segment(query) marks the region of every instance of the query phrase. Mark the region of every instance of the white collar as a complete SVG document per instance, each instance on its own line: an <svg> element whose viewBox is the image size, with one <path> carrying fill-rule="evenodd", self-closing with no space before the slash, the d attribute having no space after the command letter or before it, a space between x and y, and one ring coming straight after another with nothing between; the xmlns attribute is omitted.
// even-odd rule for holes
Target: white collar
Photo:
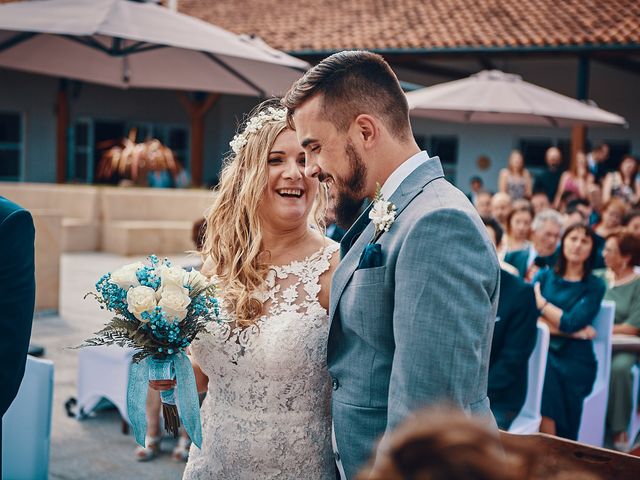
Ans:
<svg viewBox="0 0 640 480"><path fill-rule="evenodd" d="M423 150L415 154L406 160L391 173L381 188L381 192L382 196L385 200L389 199L405 179L417 168L429 159L429 156L427 152Z"/></svg>
<svg viewBox="0 0 640 480"><path fill-rule="evenodd" d="M527 261L527 268L529 268L533 263L538 254L533 246L533 244L530 244L529 249L529 255Z"/></svg>

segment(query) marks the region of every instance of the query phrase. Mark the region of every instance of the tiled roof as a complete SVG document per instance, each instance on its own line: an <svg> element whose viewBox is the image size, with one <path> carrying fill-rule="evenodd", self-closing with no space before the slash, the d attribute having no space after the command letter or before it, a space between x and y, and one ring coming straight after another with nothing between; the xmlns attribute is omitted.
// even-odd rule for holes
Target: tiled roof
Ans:
<svg viewBox="0 0 640 480"><path fill-rule="evenodd" d="M200 18L237 33L257 34L275 48L293 52L338 50L350 48L361 48L377 50L415 49L496 48L579 46L640 46L640 1L636 0L323 0L178 0L178 7L181 12Z"/></svg>

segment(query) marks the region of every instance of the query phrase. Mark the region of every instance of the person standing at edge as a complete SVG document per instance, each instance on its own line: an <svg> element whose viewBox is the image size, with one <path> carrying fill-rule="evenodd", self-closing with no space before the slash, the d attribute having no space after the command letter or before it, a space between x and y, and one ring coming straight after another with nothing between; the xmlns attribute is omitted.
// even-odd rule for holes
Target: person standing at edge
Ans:
<svg viewBox="0 0 640 480"><path fill-rule="evenodd" d="M32 218L30 213L16 204L0 196L0 333L0 394L0 418L5 414L18 392L24 374L34 311L35 300L34 245L35 232ZM0 453L2 448L2 429L0 420Z"/></svg>
<svg viewBox="0 0 640 480"><path fill-rule="evenodd" d="M342 478L352 479L369 456L376 440L384 435L378 450L385 448L385 437L404 419L420 407L444 402L493 420L487 396L487 380L491 339L498 300L500 269L495 250L479 216L465 195L445 180L440 160L418 149L409 122L408 105L395 74L381 56L365 51L344 51L326 58L299 79L282 100L306 156L305 175L330 182L335 193L337 224L350 225L360 211L365 199L374 200L354 222L341 243L342 260L332 280L327 360L333 386L332 407L336 462ZM394 207L395 215L381 216L379 211Z"/></svg>

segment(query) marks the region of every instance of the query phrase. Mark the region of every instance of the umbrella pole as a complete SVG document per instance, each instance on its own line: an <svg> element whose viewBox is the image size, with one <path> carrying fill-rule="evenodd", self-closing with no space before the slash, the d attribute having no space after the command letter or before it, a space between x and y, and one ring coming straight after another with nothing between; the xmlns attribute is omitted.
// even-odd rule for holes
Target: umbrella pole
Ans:
<svg viewBox="0 0 640 480"><path fill-rule="evenodd" d="M56 106L56 116L57 120L56 127L56 183L66 183L67 152L67 135L69 120L69 109L67 93L67 79L61 79L58 87Z"/></svg>
<svg viewBox="0 0 640 480"><path fill-rule="evenodd" d="M190 100L187 95L181 92L179 98L190 117L191 121L190 163L192 184L195 186L201 186L203 182L204 133L204 117L218 99L220 95L215 93L210 93L204 101L196 100Z"/></svg>

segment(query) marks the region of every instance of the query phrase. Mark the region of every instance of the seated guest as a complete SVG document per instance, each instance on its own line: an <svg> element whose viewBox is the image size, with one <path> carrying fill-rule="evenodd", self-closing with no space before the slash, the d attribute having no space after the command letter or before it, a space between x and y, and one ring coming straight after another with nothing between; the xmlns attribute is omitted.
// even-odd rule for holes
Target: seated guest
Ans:
<svg viewBox="0 0 640 480"><path fill-rule="evenodd" d="M541 412L543 417L540 428L541 432L576 440L581 419L583 400L591 391L596 374L597 364L591 341L586 334L582 339L570 336L591 324L598 313L605 289L604 282L592 274L596 252L593 232L588 226L575 224L566 230L562 238L558 260L554 269L542 269L533 280L537 306L540 312L540 320L549 326L551 336L543 390Z"/></svg>
<svg viewBox="0 0 640 480"><path fill-rule="evenodd" d="M604 250L604 258L607 269L606 281L607 287L604 299L615 302L615 312L613 333L636 336L640 333L640 276L634 272L634 265L640 264L640 240L631 233L615 233L607 238ZM607 414L607 429L613 436L613 445L617 450L628 452L630 447L626 431L632 411L632 396L639 393L632 391L631 367L639 361L638 353L618 351L612 354L611 373Z"/></svg>
<svg viewBox="0 0 640 480"><path fill-rule="evenodd" d="M527 249L529 246L529 239L531 232L531 225L533 218L533 212L528 202L519 205L515 205L507 217L507 234L504 239L503 249L497 250L506 252Z"/></svg>
<svg viewBox="0 0 640 480"><path fill-rule="evenodd" d="M541 267L554 265L557 257L557 246L561 235L563 224L563 219L561 214L552 209L548 209L535 216L531 226L532 232L531 239L531 243L527 249L510 252L505 255L505 261L515 267L518 271L521 277L530 282Z"/></svg>
<svg viewBox="0 0 640 480"><path fill-rule="evenodd" d="M507 168L501 169L498 180L499 191L508 194L512 200L516 200L530 197L532 192L532 178L529 170L525 168L524 158L521 152L517 150L513 150L509 156Z"/></svg>
<svg viewBox="0 0 640 480"><path fill-rule="evenodd" d="M534 191L530 200L533 210L534 216L538 214L542 211L547 209L551 207L547 194L543 191Z"/></svg>
<svg viewBox="0 0 640 480"><path fill-rule="evenodd" d="M569 192L577 198L586 198L589 190L589 186L595 182L593 174L589 172L586 156L583 152L578 152L575 160L569 169L563 173L560 179L559 186L555 196L554 205L557 210L560 207L561 199L566 192Z"/></svg>
<svg viewBox="0 0 640 480"><path fill-rule="evenodd" d="M617 198L613 198L607 202L603 208L601 216L601 221L594 227L596 247L598 253L595 268L604 268L604 263L602 253L606 238L610 235L619 231L622 227L622 223L625 217L627 210L626 204L621 200Z"/></svg>
<svg viewBox="0 0 640 480"><path fill-rule="evenodd" d="M564 214L564 228L565 230L570 226L577 223L587 225L587 220L584 214L578 209L574 206L569 206L566 210Z"/></svg>
<svg viewBox="0 0 640 480"><path fill-rule="evenodd" d="M604 179L602 185L602 191L603 201L607 202L612 198L619 198L628 204L636 204L640 198L640 182L637 177L638 171L638 161L631 155L625 155L620 164L617 171L608 173Z"/></svg>
<svg viewBox="0 0 640 480"><path fill-rule="evenodd" d="M491 201L491 214L498 222L505 231L506 229L507 219L512 207L510 197L507 193L499 192L494 194Z"/></svg>
<svg viewBox="0 0 640 480"><path fill-rule="evenodd" d="M625 203L618 198L613 198L604 205L601 214L601 221L594 227L594 231L600 238L604 245L604 240L610 235L617 232L622 227L622 223L627 212L627 207Z"/></svg>
<svg viewBox="0 0 640 480"><path fill-rule="evenodd" d="M482 218L488 218L492 216L491 209L492 193L487 191L482 191L477 194L474 205Z"/></svg>
<svg viewBox="0 0 640 480"><path fill-rule="evenodd" d="M636 238L640 238L640 210L635 209L628 212L624 220L623 225L628 232L633 234Z"/></svg>
<svg viewBox="0 0 640 480"><path fill-rule="evenodd" d="M477 176L473 176L470 180L470 187L471 189L469 193L467 193L467 197L473 205L476 205L476 200L479 193L483 191L483 181L481 177Z"/></svg>
<svg viewBox="0 0 640 480"><path fill-rule="evenodd" d="M506 270L501 268L500 293L496 321L494 328L490 358L488 382L488 395L493 413L499 428L508 430L513 420L517 416L525 402L527 390L528 360L535 346L536 336L536 323L538 314L532 286ZM502 231L498 223L493 219L483 219L490 237L498 249L502 240Z"/></svg>
<svg viewBox="0 0 640 480"><path fill-rule="evenodd" d="M571 210L579 210L587 221L590 226L597 222L598 216L595 212L589 201L583 198L579 198L571 201L567 204L567 211Z"/></svg>

